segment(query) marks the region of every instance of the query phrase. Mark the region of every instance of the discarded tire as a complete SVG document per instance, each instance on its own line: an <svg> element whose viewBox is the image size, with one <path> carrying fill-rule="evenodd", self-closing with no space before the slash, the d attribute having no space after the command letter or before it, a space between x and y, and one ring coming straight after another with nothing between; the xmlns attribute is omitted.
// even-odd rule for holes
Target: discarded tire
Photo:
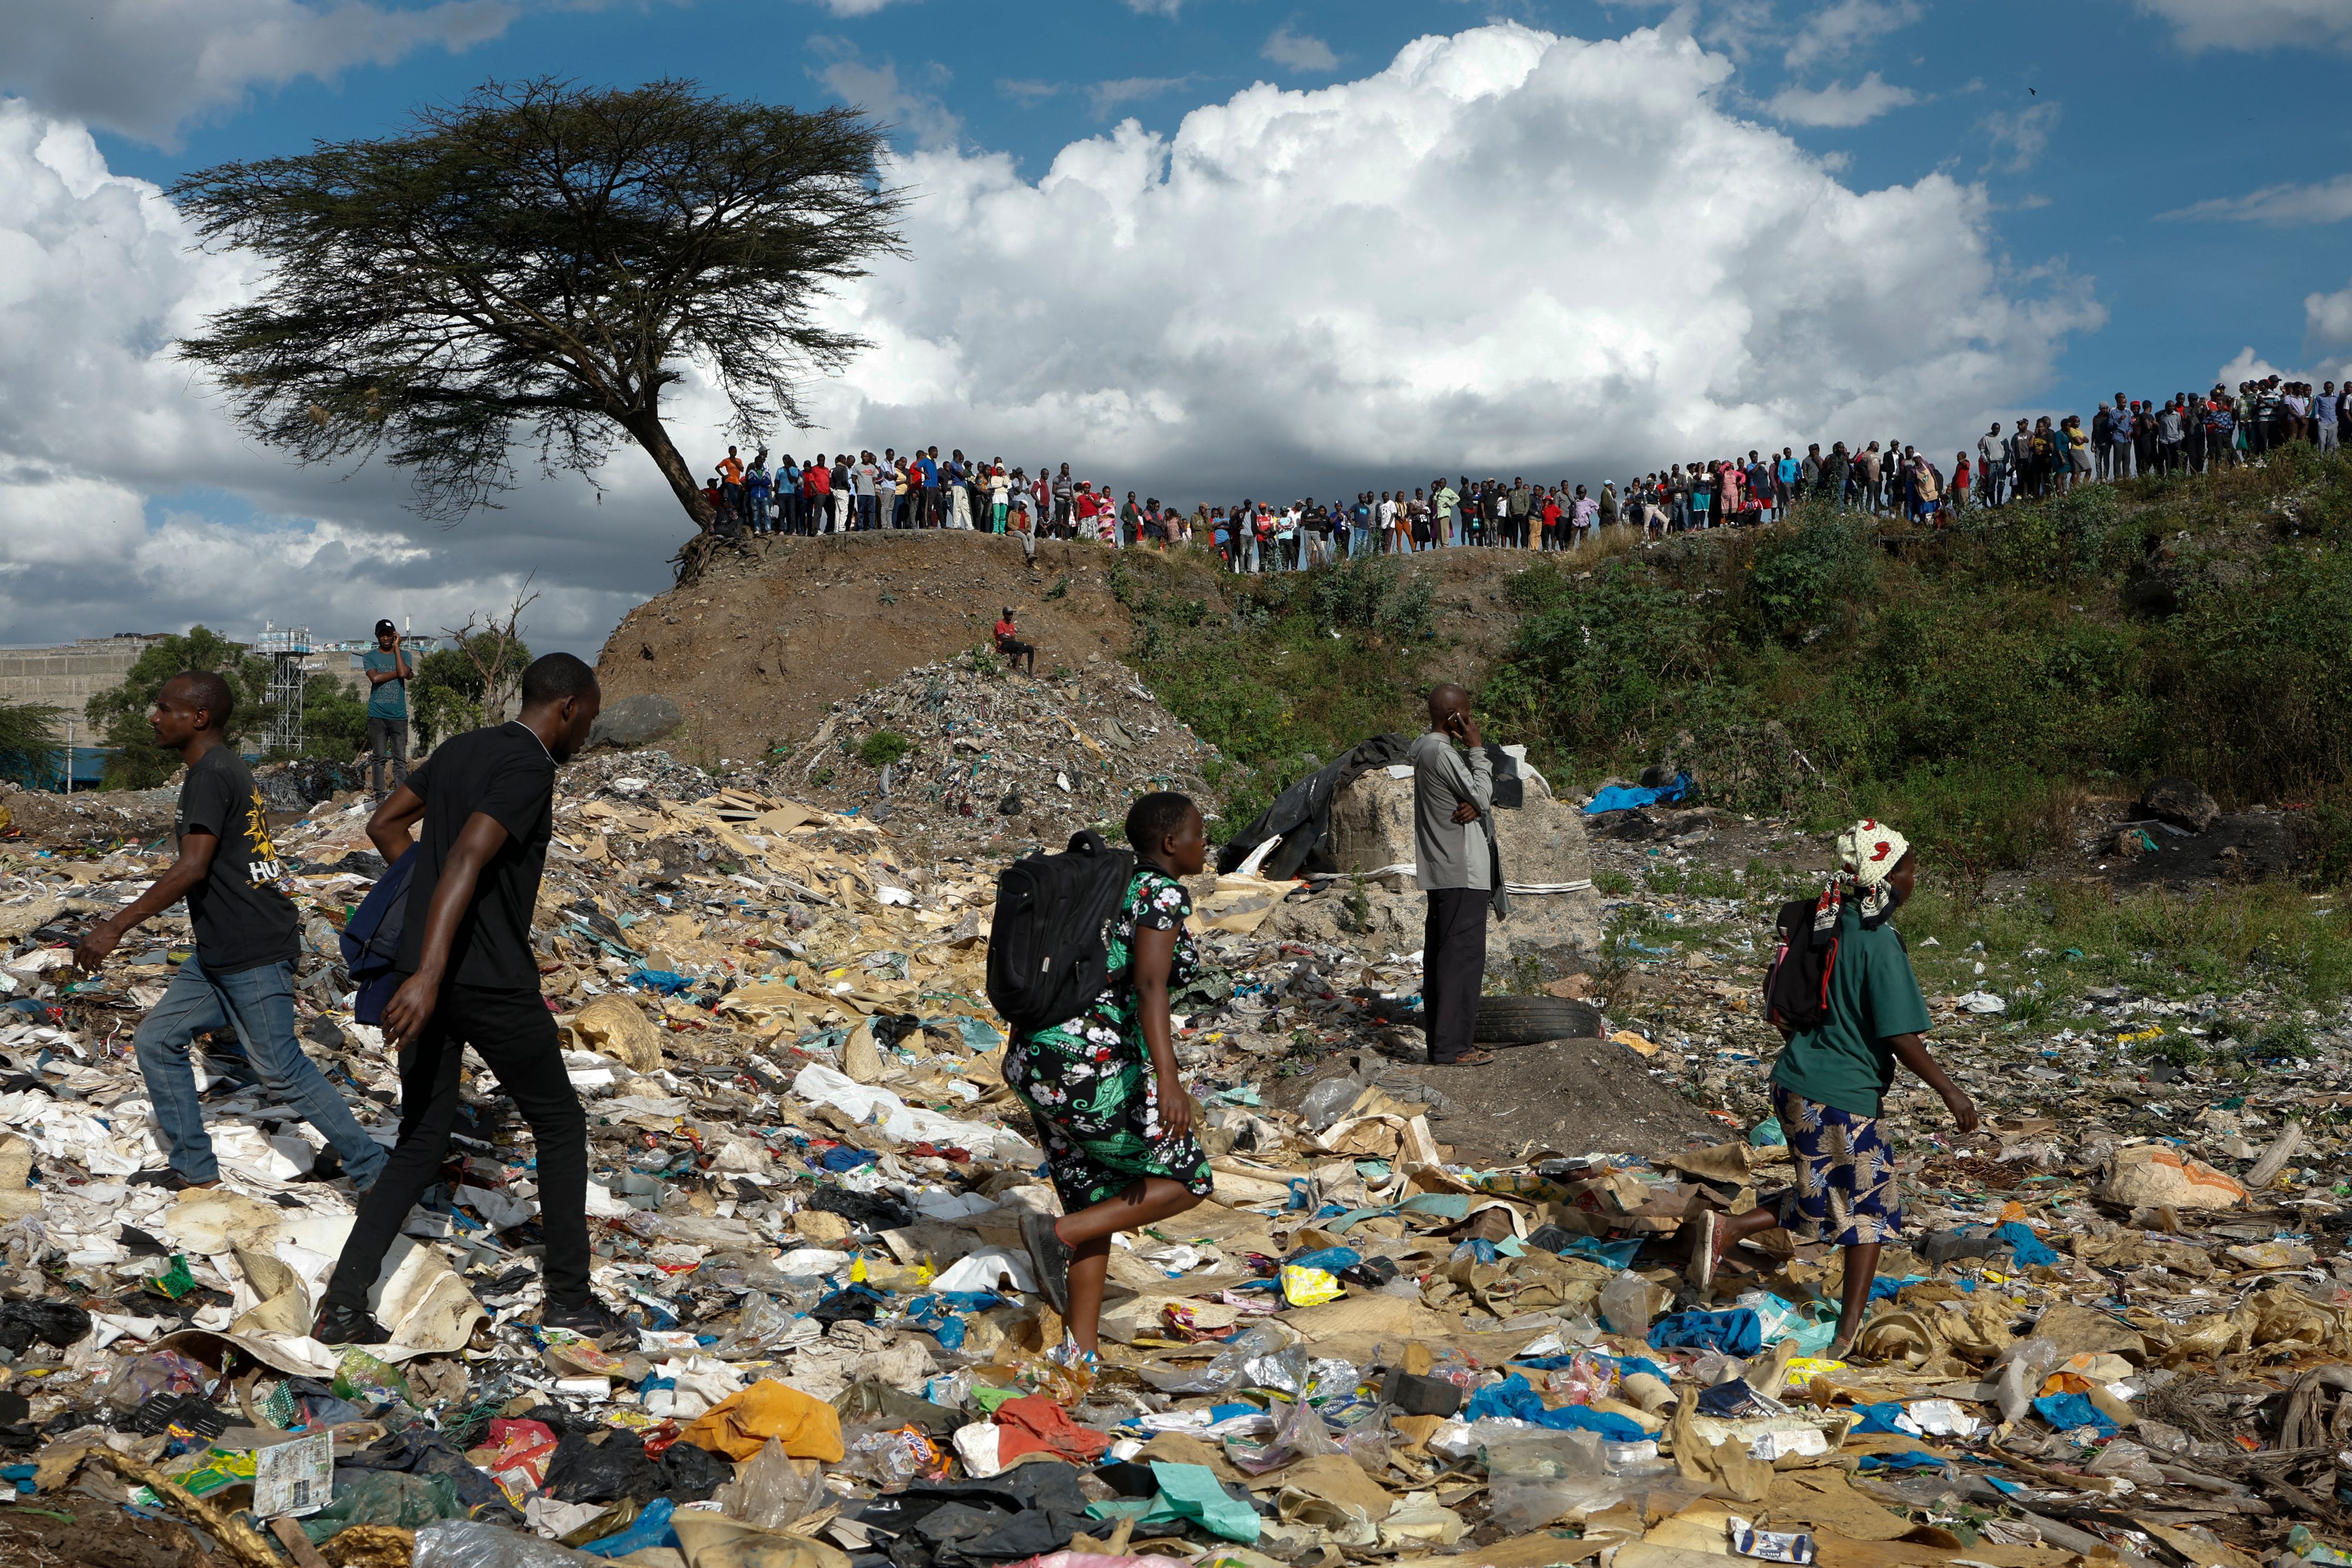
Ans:
<svg viewBox="0 0 2352 1568"><path fill-rule="evenodd" d="M1592 1038L1600 1032L1601 1012L1590 1002L1547 997L1481 998L1473 1036L1476 1044L1519 1045L1562 1039Z"/></svg>

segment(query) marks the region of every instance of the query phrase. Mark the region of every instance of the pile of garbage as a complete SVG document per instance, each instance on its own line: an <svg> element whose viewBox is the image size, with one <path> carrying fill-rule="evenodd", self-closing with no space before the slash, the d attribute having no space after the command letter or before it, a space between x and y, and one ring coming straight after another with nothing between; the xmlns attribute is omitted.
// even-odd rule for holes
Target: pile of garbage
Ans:
<svg viewBox="0 0 2352 1568"><path fill-rule="evenodd" d="M1153 790L1187 792L1213 812L1215 797L1202 779L1218 752L1159 704L1126 666L1096 653L1074 669L1059 666L1037 677L1002 670L989 658L968 653L946 662L915 668L889 683L840 702L809 739L790 751L772 776L785 791L937 844L973 852L999 852L1038 843L1058 851L1077 829L1118 822L1136 795Z"/></svg>
<svg viewBox="0 0 2352 1568"><path fill-rule="evenodd" d="M825 809L752 769L716 778L657 752L593 755L564 768L534 940L591 1124L595 1291L635 1326L628 1343L541 1332L530 1136L487 1079L472 1083L450 1162L371 1299L396 1343L337 1352L306 1338L312 1301L352 1220L349 1186L318 1172L314 1134L261 1092L228 1040L201 1057L223 1186L175 1195L125 1180L162 1163L129 1040L187 946L184 923L152 922L95 977L70 967L82 919L128 901L165 862L137 846L0 844L0 1531L29 1559L114 1521L173 1531L211 1561L483 1568L623 1561L670 1568L1146 1568L1171 1556L1214 1568L1451 1559L1509 1568L1591 1561L1664 1568L1706 1561L2029 1563L2351 1562L2352 1302L2321 1225L2336 1210L2313 1082L2201 1118L2201 1146L2015 1107L2038 1082L1982 1089L1999 1152L1912 1139L1910 1244L1885 1248L1854 1356L1832 1361L1842 1255L1768 1229L1734 1250L1707 1291L1685 1282L1695 1217L1766 1201L1788 1178L1779 1130L1727 1089L1692 1147L1535 1147L1488 1159L1450 1103L1485 1069L1415 1067L1418 956L1379 935L1286 936L1303 904L1349 897L1235 873L1198 888L1203 975L1173 1006L1215 1197L1113 1249L1099 1369L1071 1367L1019 1238L1022 1216L1055 1207L982 992L993 866L908 853L897 824ZM397 1125L396 1074L377 1033L352 1020L334 933L377 871L362 800L339 796L276 831L303 904L302 1031L315 1057L385 1142ZM1693 1037L1594 1024L1629 1072L1714 1081L1726 1066ZM964 682L940 672L942 715L988 722Z"/></svg>

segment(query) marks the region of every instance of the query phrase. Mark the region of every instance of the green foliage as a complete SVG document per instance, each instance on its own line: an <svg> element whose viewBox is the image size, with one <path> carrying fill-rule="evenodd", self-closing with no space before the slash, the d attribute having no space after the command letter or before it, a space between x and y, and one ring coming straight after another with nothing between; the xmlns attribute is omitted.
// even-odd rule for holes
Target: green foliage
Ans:
<svg viewBox="0 0 2352 1568"><path fill-rule="evenodd" d="M1594 889L1604 896L1621 897L1632 892L1633 885L1631 876L1621 871L1604 869L1596 871L1592 878Z"/></svg>
<svg viewBox="0 0 2352 1568"><path fill-rule="evenodd" d="M1407 574L1398 558L1391 556L1359 556L1318 570L1310 575L1309 600L1314 616L1326 625L1378 638L1406 639L1426 636L1431 627L1434 606L1434 588L1427 574ZM1201 615L1195 613L1190 623L1198 624Z"/></svg>
<svg viewBox="0 0 2352 1568"><path fill-rule="evenodd" d="M1392 562L1361 559L1296 573L1215 580L1199 558L1123 553L1108 575L1111 591L1129 609L1136 632L1128 656L1160 700L1221 753L1205 773L1225 802L1212 833L1223 837L1246 823L1287 785L1372 735L1419 729L1421 659L1433 646L1433 607L1426 587ZM1211 597L1222 591L1230 612L1212 615Z"/></svg>
<svg viewBox="0 0 2352 1568"><path fill-rule="evenodd" d="M219 673L228 681L236 700L225 734L234 743L264 728L264 704L270 676L269 661L202 625L195 625L187 633L164 636L142 651L121 683L93 695L85 711L103 744L115 749L106 764L102 788L141 789L158 787L182 766L178 754L154 745L147 717L164 685L174 675L192 670Z"/></svg>
<svg viewBox="0 0 2352 1568"><path fill-rule="evenodd" d="M1818 503L1801 509L1788 526L1775 528L1757 546L1749 571L1748 593L1766 627L1777 636L1793 639L1867 601L1877 578L1880 557L1873 521Z"/></svg>
<svg viewBox="0 0 2352 1568"><path fill-rule="evenodd" d="M305 683L303 718L303 755L347 762L366 747L366 698L355 695L332 674L324 672L310 675Z"/></svg>
<svg viewBox="0 0 2352 1568"><path fill-rule="evenodd" d="M877 770L901 760L912 748L912 744L907 737L896 731L885 729L876 731L863 738L857 746L857 755L866 767Z"/></svg>
<svg viewBox="0 0 2352 1568"><path fill-rule="evenodd" d="M1927 852L1927 872L1975 897L1991 874L2072 847L2075 806L2086 792L2129 791L2158 773L2184 773L2231 802L2302 800L2322 881L2352 879L2352 460L2299 451L2269 465L2163 485L2090 486L2046 501L1965 515L1957 528L1926 535L1808 507L1781 528L1699 537L1608 561L1582 578L1549 560L1516 574L1507 597L1522 616L1506 660L1486 679L1478 705L1496 739L1527 741L1538 765L1565 788L1665 762L1692 768L1710 805L1800 817L1817 829L1865 814L1892 820Z"/></svg>
<svg viewBox="0 0 2352 1568"><path fill-rule="evenodd" d="M62 743L56 737L63 709L53 706L0 701L0 778L25 784L52 776L62 757Z"/></svg>
<svg viewBox="0 0 2352 1568"><path fill-rule="evenodd" d="M484 631L467 638L462 648L438 649L410 658L415 675L409 683L410 716L417 748L425 749L452 736L484 726L483 704L486 671L509 689L531 661L530 651L519 638L502 641L497 634Z"/></svg>

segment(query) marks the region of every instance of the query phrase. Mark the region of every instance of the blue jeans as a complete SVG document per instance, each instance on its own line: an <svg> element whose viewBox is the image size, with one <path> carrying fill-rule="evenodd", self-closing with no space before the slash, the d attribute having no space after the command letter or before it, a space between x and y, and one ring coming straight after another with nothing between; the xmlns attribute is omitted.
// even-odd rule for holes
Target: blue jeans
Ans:
<svg viewBox="0 0 2352 1568"><path fill-rule="evenodd" d="M388 1155L358 1124L353 1113L296 1040L291 962L268 965L226 976L208 976L192 953L135 1032L135 1051L173 1170L192 1182L210 1182L219 1176L190 1062L190 1043L198 1033L233 1026L264 1088L320 1132L341 1157L356 1189L372 1186Z"/></svg>

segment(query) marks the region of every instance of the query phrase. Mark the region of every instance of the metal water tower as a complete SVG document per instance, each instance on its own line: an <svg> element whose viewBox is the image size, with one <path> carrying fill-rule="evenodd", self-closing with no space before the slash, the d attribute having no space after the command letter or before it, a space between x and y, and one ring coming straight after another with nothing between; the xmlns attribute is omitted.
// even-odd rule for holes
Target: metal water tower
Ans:
<svg viewBox="0 0 2352 1568"><path fill-rule="evenodd" d="M304 694L308 661L314 652L309 628L276 629L273 622L265 622L265 630L255 644L255 651L270 659L271 672L266 702L267 716L262 743L263 754L299 754L303 741Z"/></svg>

